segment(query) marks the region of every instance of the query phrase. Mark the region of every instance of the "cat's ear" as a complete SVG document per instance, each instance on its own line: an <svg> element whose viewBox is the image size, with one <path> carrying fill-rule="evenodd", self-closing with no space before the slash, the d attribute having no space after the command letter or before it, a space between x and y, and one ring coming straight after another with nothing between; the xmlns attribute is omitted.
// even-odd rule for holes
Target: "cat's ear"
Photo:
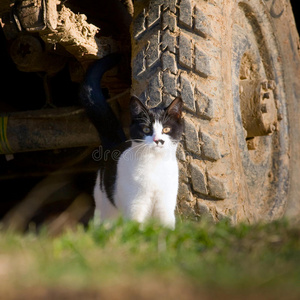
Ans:
<svg viewBox="0 0 300 300"><path fill-rule="evenodd" d="M148 109L146 107L136 96L132 96L130 102L130 109L132 117L139 116L141 114L146 114L148 113Z"/></svg>
<svg viewBox="0 0 300 300"><path fill-rule="evenodd" d="M180 120L182 117L182 112L183 102L181 98L182 97L176 97L172 102L166 109L166 113L169 115L173 116L175 119Z"/></svg>

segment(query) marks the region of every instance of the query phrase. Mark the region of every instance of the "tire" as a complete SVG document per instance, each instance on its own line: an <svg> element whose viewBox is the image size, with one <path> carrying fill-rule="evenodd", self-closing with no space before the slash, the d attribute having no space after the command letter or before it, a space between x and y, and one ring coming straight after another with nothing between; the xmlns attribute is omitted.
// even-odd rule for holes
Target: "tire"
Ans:
<svg viewBox="0 0 300 300"><path fill-rule="evenodd" d="M275 1L266 1L267 5L258 0L242 1L180 0L136 0L132 29L132 93L140 97L148 107L167 106L175 96L181 95L185 105L184 128L184 138L178 149L178 155L180 174L180 185L178 193L178 210L182 215L198 217L209 213L216 221L225 216L230 218L233 223L244 221L272 220L282 216L286 210L299 216L299 211L295 210L297 203L292 201L296 196L295 181L299 176L299 155L296 150L299 143L299 125L299 97L296 87L296 73L299 74L299 58L296 51L297 36L290 6L281 6ZM284 43L286 36L290 36L290 44ZM252 112L249 108L252 102L256 105ZM292 26L281 26L288 20ZM250 116L253 111L258 115L254 119ZM292 152L295 157L290 160Z"/></svg>

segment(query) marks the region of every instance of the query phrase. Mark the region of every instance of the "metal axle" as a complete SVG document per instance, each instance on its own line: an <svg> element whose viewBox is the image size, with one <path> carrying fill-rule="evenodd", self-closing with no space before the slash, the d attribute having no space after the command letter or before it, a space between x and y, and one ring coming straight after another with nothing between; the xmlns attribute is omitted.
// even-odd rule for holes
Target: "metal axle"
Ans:
<svg viewBox="0 0 300 300"><path fill-rule="evenodd" d="M69 107L67 108L60 108L21 112L17 112L4 114L0 114L0 154L5 154L23 152L54 149L87 146L96 146L101 144L96 130L87 117L84 110L79 107Z"/></svg>

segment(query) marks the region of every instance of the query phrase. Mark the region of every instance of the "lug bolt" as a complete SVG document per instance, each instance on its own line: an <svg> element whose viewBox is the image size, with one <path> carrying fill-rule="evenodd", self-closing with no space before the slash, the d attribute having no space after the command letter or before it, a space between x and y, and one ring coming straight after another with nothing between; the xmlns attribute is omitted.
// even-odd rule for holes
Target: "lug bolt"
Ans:
<svg viewBox="0 0 300 300"><path fill-rule="evenodd" d="M272 90L274 90L276 87L276 85L274 81L273 80L269 80L268 83L268 88Z"/></svg>
<svg viewBox="0 0 300 300"><path fill-rule="evenodd" d="M257 139L254 137L255 138L250 138L246 140L248 150L256 150L258 145Z"/></svg>
<svg viewBox="0 0 300 300"><path fill-rule="evenodd" d="M264 102L264 104L261 104L260 108L262 113L267 113L267 106Z"/></svg>
<svg viewBox="0 0 300 300"><path fill-rule="evenodd" d="M276 127L273 123L272 125L270 125L269 129L269 133L273 133L276 129Z"/></svg>
<svg viewBox="0 0 300 300"><path fill-rule="evenodd" d="M261 81L261 85L264 90L267 90L268 88L268 82L267 81L263 81L262 83Z"/></svg>

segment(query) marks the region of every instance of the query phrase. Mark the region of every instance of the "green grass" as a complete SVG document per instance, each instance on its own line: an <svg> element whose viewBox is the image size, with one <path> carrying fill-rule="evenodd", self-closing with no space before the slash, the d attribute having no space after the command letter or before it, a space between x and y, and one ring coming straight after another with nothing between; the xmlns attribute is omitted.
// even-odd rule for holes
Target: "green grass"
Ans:
<svg viewBox="0 0 300 300"><path fill-rule="evenodd" d="M111 224L106 224L96 228L92 225L87 229L79 227L74 231L69 231L57 237L50 237L45 230L38 234L29 233L24 235L5 232L0 233L0 296L2 291L7 295L13 290L19 290L11 294L31 292L43 290L60 292L67 291L73 295L82 291L104 295L117 295L122 292L123 299L132 298L132 294L147 299L147 295L156 295L164 291L172 298L172 293L183 293L187 299L194 299L196 295L203 294L207 297L219 294L238 299L241 294L257 299L258 294L263 299L300 299L300 227L284 220L266 224L248 225L242 224L233 226L226 220L213 224L204 220L198 223L189 222L179 223L174 231L163 228L151 222L142 228L136 223L119 220Z"/></svg>

